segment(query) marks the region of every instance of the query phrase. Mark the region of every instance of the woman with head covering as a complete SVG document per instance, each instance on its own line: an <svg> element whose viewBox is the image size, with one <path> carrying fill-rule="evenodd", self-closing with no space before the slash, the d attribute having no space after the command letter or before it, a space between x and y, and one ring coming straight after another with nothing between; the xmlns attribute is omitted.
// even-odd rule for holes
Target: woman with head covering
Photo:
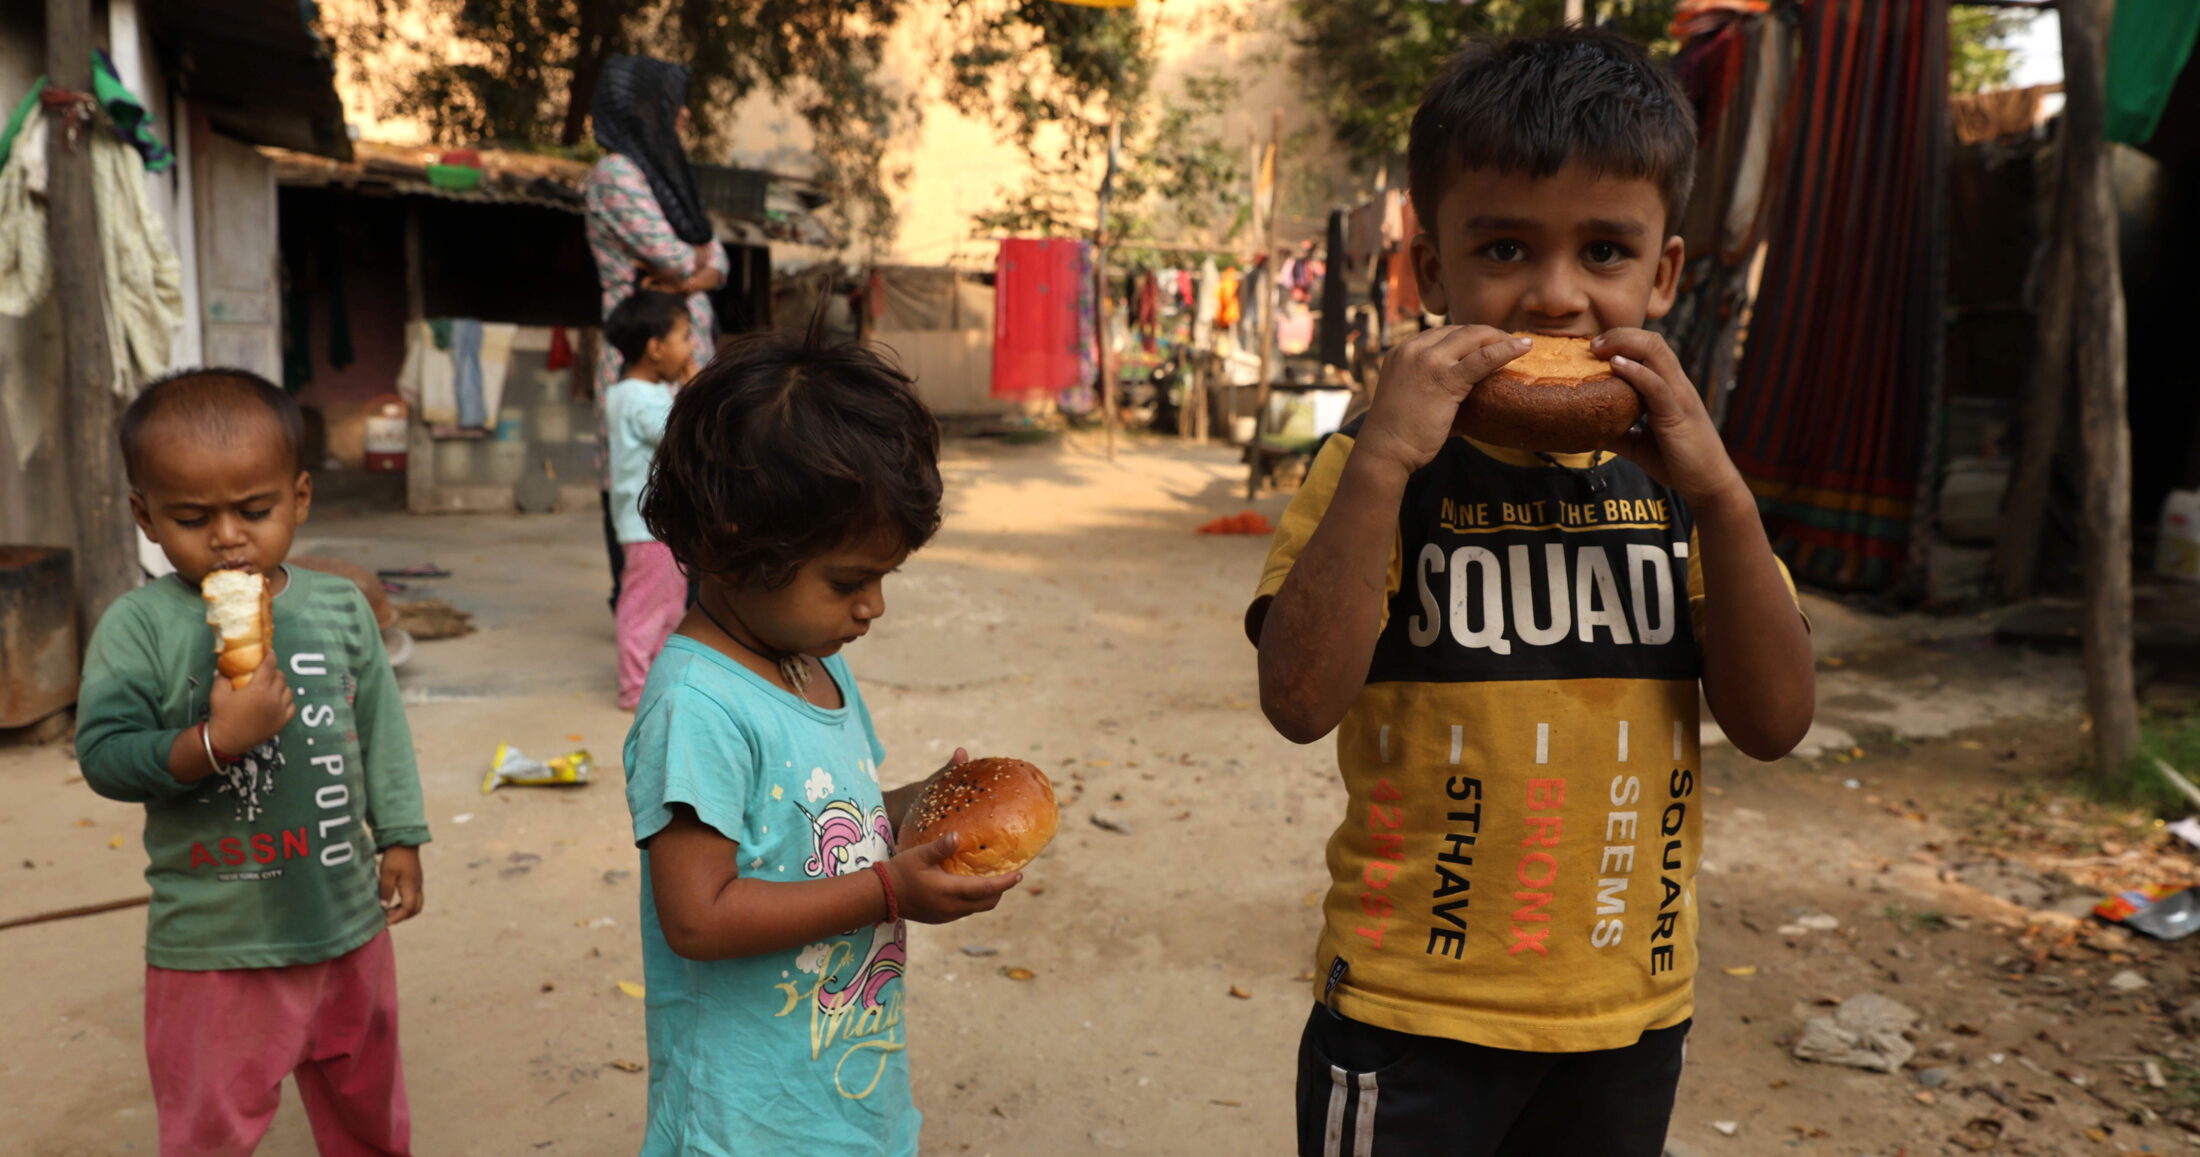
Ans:
<svg viewBox="0 0 2200 1157"><path fill-rule="evenodd" d="M686 96L689 74L686 67L645 57L613 56L605 65L592 99L591 114L596 140L606 153L591 171L585 187L587 239L598 270L604 318L639 288L685 295L699 359L707 360L716 350L717 323L707 292L722 285L730 268L696 190L683 141L688 123ZM620 355L606 342L600 342L593 376L601 447L602 399L621 374ZM599 479L603 494L604 526L613 576L613 602L616 606L623 559L610 516L608 474Z"/></svg>

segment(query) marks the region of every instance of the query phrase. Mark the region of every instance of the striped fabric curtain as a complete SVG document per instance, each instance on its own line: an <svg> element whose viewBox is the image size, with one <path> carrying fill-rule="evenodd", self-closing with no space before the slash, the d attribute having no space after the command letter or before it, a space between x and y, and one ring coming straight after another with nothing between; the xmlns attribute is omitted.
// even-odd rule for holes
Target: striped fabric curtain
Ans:
<svg viewBox="0 0 2200 1157"><path fill-rule="evenodd" d="M1947 0L1812 0L1802 6L1801 54L1791 108L1792 135L1761 284L1723 433L1735 460L1757 496L1774 544L1799 578L1834 589L1887 590L1904 577L1927 479L1942 376L1940 247L1936 238L1946 163Z"/></svg>

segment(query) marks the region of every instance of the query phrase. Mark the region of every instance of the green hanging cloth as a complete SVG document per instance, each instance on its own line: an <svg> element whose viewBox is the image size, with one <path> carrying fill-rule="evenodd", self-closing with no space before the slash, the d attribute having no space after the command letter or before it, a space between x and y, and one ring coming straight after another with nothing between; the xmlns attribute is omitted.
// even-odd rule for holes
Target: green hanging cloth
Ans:
<svg viewBox="0 0 2200 1157"><path fill-rule="evenodd" d="M94 49L92 63L94 99L106 113L118 136L140 154L145 168L154 172L164 172L174 164L174 155L151 129L155 118L140 99L123 84L103 51ZM4 129L0 131L0 167L5 167L16 139L47 84L46 78L42 76L35 79L26 95L17 103Z"/></svg>
<svg viewBox="0 0 2200 1157"><path fill-rule="evenodd" d="M155 118L140 99L124 86L104 51L94 50L93 95L106 112L120 138L140 154L146 171L164 172L174 165L174 155L151 129Z"/></svg>
<svg viewBox="0 0 2200 1157"><path fill-rule="evenodd" d="M2119 0L2115 7L2107 56L2105 136L2108 140L2141 147L2154 136L2165 107L2200 34L2200 4L2192 0Z"/></svg>
<svg viewBox="0 0 2200 1157"><path fill-rule="evenodd" d="M5 168L12 153L13 146L32 110L38 106L40 96L46 85L45 78L41 76L34 80L29 90L14 108L4 129L0 131L0 168Z"/></svg>

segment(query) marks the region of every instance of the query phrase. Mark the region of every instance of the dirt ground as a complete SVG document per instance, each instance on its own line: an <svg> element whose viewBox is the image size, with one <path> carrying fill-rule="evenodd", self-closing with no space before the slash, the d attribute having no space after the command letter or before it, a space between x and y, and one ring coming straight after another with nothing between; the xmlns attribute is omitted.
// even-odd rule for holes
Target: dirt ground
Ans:
<svg viewBox="0 0 2200 1157"><path fill-rule="evenodd" d="M911 933L909 1048L928 1153L1288 1153L1295 1040L1306 1010L1323 842L1342 805L1328 744L1298 748L1273 735L1257 711L1252 654L1237 625L1265 540L1193 535L1193 526L1245 506L1233 453L1133 440L1113 466L1083 440L1030 447L953 443L946 529L888 586L889 614L849 656L889 747L888 786L925 774L956 746L1038 761L1066 788L1063 837L994 915ZM1812 600L1821 667L1821 723L1800 755L1769 767L1711 748L1699 1013L1669 1147L1675 1156L2168 1153L2200 1144L2200 1053L2179 1029L2200 965L2194 945L2140 942L2078 916L2105 882L2195 880L2167 834L2056 794L2080 743L2074 661L1995 648L1981 619L1878 619ZM475 614L479 634L420 645L402 672L436 841L425 849L428 911L398 932L406 1056L421 1154L618 1154L637 1146L644 1103L642 1006L618 986L640 978L633 852L617 761L627 717L616 710L597 511L543 516L420 518L323 512L298 549L385 566L434 561L456 572L397 597L440 596ZM125 912L0 932L0 1022L10 1026L0 1069L6 1152L53 1157L154 1151L141 1054L142 912ZM137 810L92 796L62 746L0 750L0 918L141 891ZM1788 1049L1807 1019L1868 991L1914 1008L1916 1057L1894 1074L1795 1060ZM599 782L584 789L478 789L499 740L541 756L584 745L598 758ZM261 1151L278 1156L312 1152L293 1096Z"/></svg>

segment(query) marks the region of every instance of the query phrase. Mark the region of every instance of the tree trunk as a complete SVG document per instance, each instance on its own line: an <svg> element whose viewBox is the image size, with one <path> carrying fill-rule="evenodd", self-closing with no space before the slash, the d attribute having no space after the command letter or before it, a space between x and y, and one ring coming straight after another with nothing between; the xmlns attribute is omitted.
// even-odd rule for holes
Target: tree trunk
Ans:
<svg viewBox="0 0 2200 1157"><path fill-rule="evenodd" d="M134 587L139 577L133 523L127 504L128 488L115 435L118 410L108 338L98 220L94 202L90 133L108 131L92 121L79 124L72 138L66 109L56 106L48 108L49 169L47 203L56 302L63 340L63 380L55 386L64 396L71 483L68 496L76 521L74 565L81 642L110 604ZM91 88L90 0L46 0L47 74L51 89L88 94Z"/></svg>
<svg viewBox="0 0 2200 1157"><path fill-rule="evenodd" d="M2133 658L2130 500L2131 480L2126 371L2126 321L2117 244L2118 226L2104 138L2106 41L2114 0L2062 0L2059 10L2066 71L2065 171L2076 271L2074 324L2085 468L2080 543L2085 596L2082 637L2097 776L2120 776L2137 748L2138 729Z"/></svg>

